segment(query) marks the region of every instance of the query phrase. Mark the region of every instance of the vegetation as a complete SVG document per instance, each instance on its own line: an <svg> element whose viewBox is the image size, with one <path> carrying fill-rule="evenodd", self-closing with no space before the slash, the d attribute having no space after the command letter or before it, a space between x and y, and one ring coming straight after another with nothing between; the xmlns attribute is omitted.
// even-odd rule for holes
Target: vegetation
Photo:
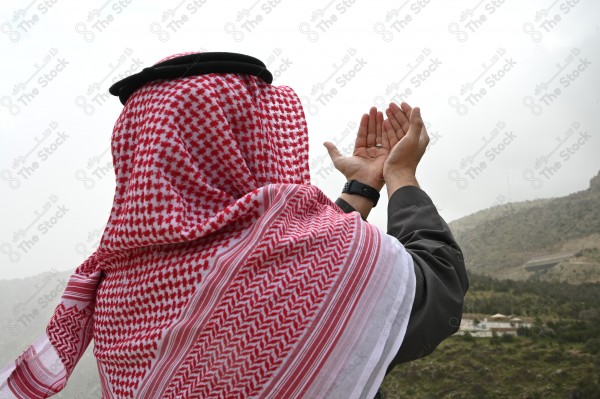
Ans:
<svg viewBox="0 0 600 399"><path fill-rule="evenodd" d="M490 338L477 338L470 335L449 337L428 357L396 367L386 378L382 387L387 399L408 397L417 398L600 398L600 283L576 285L533 281L496 280L489 277L470 275L471 286L466 298L466 312L492 314L500 313L534 317L534 327L518 329L518 337L506 336L494 336Z"/></svg>
<svg viewBox="0 0 600 399"><path fill-rule="evenodd" d="M477 338L470 335L449 337L428 357L396 367L385 379L382 388L388 398L600 398L600 173L591 180L589 189L565 197L499 205L463 218L450 224L464 252L468 270L478 274L470 274L470 287L465 300L465 312L491 315L496 313L532 317L534 321L532 328L519 328L517 337L503 336ZM38 275L27 279L0 282L0 332L0 368L15 359L44 329L71 272ZM101 397L97 370L91 344L71 377L67 386L56 398L92 399ZM564 252L573 253L569 260L562 260L549 268L527 273L523 266L528 260Z"/></svg>
<svg viewBox="0 0 600 399"><path fill-rule="evenodd" d="M568 276L564 270L557 279L577 282L600 281L600 259L598 245L600 234L600 173L591 180L589 189L564 197L504 204L500 200L497 206L472 214L449 224L464 253L469 269L480 274L488 274L495 277L521 279L531 276L522 268L526 262L545 256L562 252L576 252L572 262L564 261L563 265L572 266ZM544 277L541 272L538 277Z"/></svg>
<svg viewBox="0 0 600 399"><path fill-rule="evenodd" d="M453 336L442 343L433 354L428 357L395 368L386 378L382 387L386 399L399 398L559 398L600 398L600 355L583 352L583 346L579 344L561 344L552 339L536 337L496 338L480 338Z"/></svg>

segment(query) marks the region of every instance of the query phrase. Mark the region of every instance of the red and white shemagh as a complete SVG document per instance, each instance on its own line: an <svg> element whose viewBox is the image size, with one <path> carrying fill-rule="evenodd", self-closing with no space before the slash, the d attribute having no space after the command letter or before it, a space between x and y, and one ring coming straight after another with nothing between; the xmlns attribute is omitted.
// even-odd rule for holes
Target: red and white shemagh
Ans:
<svg viewBox="0 0 600 399"><path fill-rule="evenodd" d="M208 74L146 84L129 99L115 126L111 145L117 184L113 207L98 249L74 272L46 330L14 363L0 372L0 398L46 398L61 390L93 337L103 398L373 398L388 366L403 340L414 296L415 282L412 259L399 242L380 229L363 221L357 212L346 214L309 182L307 126L299 99L290 87L270 85L252 76L233 74Z"/></svg>

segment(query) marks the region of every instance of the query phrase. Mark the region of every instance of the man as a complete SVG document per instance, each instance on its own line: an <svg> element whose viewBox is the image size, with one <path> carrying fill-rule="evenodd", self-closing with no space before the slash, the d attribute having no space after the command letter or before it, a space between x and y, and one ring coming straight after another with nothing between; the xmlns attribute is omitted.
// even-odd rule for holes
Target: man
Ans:
<svg viewBox="0 0 600 399"><path fill-rule="evenodd" d="M393 216L392 231L400 236L400 241L364 221L355 212L345 213L311 184L308 166L308 134L299 98L290 87L271 85L272 77L262 62L247 56L225 53L204 53L172 56L110 88L125 106L116 123L111 141L116 180L114 203L98 249L73 273L46 331L16 362L0 372L0 394L10 398L45 398L61 391L92 338L104 398L248 398L252 397L295 398L373 398L389 366L420 353L411 340L409 317L412 308L418 330L434 320L460 316L466 280L461 280L460 252L449 249L447 228L423 193L416 192L414 173L428 141L418 109L402 111L384 124L380 115L360 126L357 152L374 138L374 150L368 147L358 163L386 179ZM380 189L382 182L352 168L358 162L334 157L340 169ZM350 193L345 206L353 205L366 217L370 206ZM435 346L452 328L431 335L430 346ZM437 318L430 302L450 299L455 302L438 308ZM445 274L438 270L441 263L451 269Z"/></svg>

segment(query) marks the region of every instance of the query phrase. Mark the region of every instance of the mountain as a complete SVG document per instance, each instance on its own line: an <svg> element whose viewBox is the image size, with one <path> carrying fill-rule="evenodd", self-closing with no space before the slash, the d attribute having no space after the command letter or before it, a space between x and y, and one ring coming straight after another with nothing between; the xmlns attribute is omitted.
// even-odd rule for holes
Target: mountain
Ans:
<svg viewBox="0 0 600 399"><path fill-rule="evenodd" d="M567 281L572 283L593 282L600 282L600 172L591 179L589 188L564 197L504 204L487 209L459 219L449 224L464 254L468 270L473 273L488 275L495 278L519 280L534 278L551 281Z"/></svg>
<svg viewBox="0 0 600 399"><path fill-rule="evenodd" d="M600 173L591 180L589 189L563 197L505 204L477 212L449 224L463 250L469 272L501 279L523 280L531 278L544 280L567 281L575 283L600 281ZM62 294L72 271L49 272L23 279L0 281L0 368L17 358L44 329ZM541 308L557 310L570 297L572 301L567 310L580 306L589 313L597 300L587 300L589 290L597 288L582 285L569 292L550 282L523 282L518 284L530 284L521 290L527 294L515 295L515 281L493 282L473 278L467 304L470 311L509 312L513 309L529 309L532 295L538 290L547 290L536 294ZM77 366L66 388L55 398L100 398L100 383L93 353L93 342ZM386 378L391 387L403 377L399 375ZM468 370L471 375L486 365L478 363ZM552 294L565 296L554 300L553 306L546 306ZM433 370L427 359L424 366L423 375ZM582 326L576 325L573 329L580 331ZM443 389L428 385L427 389ZM482 397L475 394L463 397ZM587 296L577 297L576 293ZM526 313L538 314L531 310Z"/></svg>

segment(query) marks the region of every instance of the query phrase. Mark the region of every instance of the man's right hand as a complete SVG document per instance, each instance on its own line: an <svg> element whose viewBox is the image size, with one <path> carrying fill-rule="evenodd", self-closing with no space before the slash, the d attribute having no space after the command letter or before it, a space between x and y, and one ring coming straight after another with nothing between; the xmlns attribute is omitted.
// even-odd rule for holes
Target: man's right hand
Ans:
<svg viewBox="0 0 600 399"><path fill-rule="evenodd" d="M386 112L387 118L383 124L383 133L382 138L384 142L389 145L390 153L383 166L383 174L389 197L400 187L408 185L419 186L416 177L416 169L424 153L429 142L429 137L426 130L418 107L412 108L407 104L403 102L400 108L392 102Z"/></svg>

